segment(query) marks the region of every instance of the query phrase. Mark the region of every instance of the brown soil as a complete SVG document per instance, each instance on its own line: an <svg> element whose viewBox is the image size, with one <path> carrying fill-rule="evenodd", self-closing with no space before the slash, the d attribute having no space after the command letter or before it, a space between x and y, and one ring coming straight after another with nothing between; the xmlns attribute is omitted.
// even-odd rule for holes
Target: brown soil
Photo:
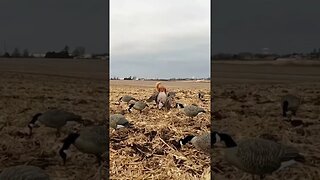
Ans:
<svg viewBox="0 0 320 180"><path fill-rule="evenodd" d="M71 154L67 160L66 166L62 166L62 161L57 152L61 148L62 144L61 140L65 138L68 134L68 128L63 129L60 138L56 138L54 129L43 127L34 129L33 137L29 138L27 125L35 113L42 112L50 108L58 108L70 111L80 115L95 124L104 122L105 117L106 97L107 90L106 85L106 80L104 76L107 72L107 68L104 70L100 67L107 63L101 61L89 60L85 61L75 60L56 60L56 61L44 59L37 60L11 59L6 60L0 59L0 96L1 100L0 109L0 170L6 167L24 164L34 165L43 168L54 179L98 179L98 165L94 156L81 153L73 146L70 147ZM103 168L102 174L106 174L106 168ZM84 127L79 125L76 128Z"/></svg>
<svg viewBox="0 0 320 180"><path fill-rule="evenodd" d="M228 133L233 136L236 141L242 137L257 137L262 136L278 142L290 145L298 148L307 160L305 164L297 164L267 176L266 179L318 179L320 176L320 138L320 76L319 66L307 65L290 65L268 64L264 65L258 64L232 63L213 63L213 92L214 110L213 125L215 130L222 132ZM280 97L287 93L292 93L302 97L303 102L293 120L300 120L305 124L300 127L294 127L283 119L281 110ZM222 159L223 149L217 148L213 158L215 171L213 172L216 178L220 180L227 179L251 179L251 176L231 166Z"/></svg>

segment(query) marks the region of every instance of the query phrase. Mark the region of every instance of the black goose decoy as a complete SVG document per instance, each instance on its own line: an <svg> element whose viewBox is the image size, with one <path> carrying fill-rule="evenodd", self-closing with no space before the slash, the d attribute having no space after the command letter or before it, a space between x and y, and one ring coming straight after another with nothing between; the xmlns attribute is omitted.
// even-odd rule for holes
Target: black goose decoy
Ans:
<svg viewBox="0 0 320 180"><path fill-rule="evenodd" d="M131 100L137 100L133 97L128 95L123 95L125 96L120 97L118 101L119 105L121 102L124 102L128 104Z"/></svg>
<svg viewBox="0 0 320 180"><path fill-rule="evenodd" d="M50 178L48 174L42 169L38 167L29 165L17 165L19 166L14 166L3 169L3 170L0 174L0 180L50 180Z"/></svg>
<svg viewBox="0 0 320 180"><path fill-rule="evenodd" d="M114 129L124 128L125 127L129 127L133 125L130 123L129 122L125 117L124 115L120 114L113 114L111 115L110 116L110 122L109 120L110 125L109 126Z"/></svg>
<svg viewBox="0 0 320 180"><path fill-rule="evenodd" d="M131 111L131 109L134 108L136 110L140 111L141 114L143 109L144 111L145 107L149 107L148 106L145 102L141 101L137 101L133 104L130 104L128 110L130 113Z"/></svg>
<svg viewBox="0 0 320 180"><path fill-rule="evenodd" d="M32 129L35 127L37 127L36 122L39 122L45 126L57 129L56 136L59 137L60 135L60 130L63 126L67 124L68 121L82 122L83 121L82 117L73 113L62 110L56 109L51 109L53 110L49 110L43 113L38 113L34 115L32 119L29 123L28 125L29 129L29 134L31 137L32 133Z"/></svg>
<svg viewBox="0 0 320 180"><path fill-rule="evenodd" d="M180 109L182 109L186 116L187 116L191 118L192 118L196 116L200 113L205 113L206 111L202 108L194 104L188 105L184 105L180 103L176 103L176 107Z"/></svg>
<svg viewBox="0 0 320 180"><path fill-rule="evenodd" d="M65 152L70 146L72 144L80 151L84 153L96 155L99 165L101 165L101 155L107 152L107 143L109 142L107 138L107 130L105 126L93 126L89 127L86 127L82 129L79 133L72 133L67 136L68 137L64 139L64 143L62 147L59 151L60 156L63 160L63 165L64 163L65 165L67 156Z"/></svg>
<svg viewBox="0 0 320 180"><path fill-rule="evenodd" d="M301 99L298 97L291 94L286 94L288 95L283 96L281 100L282 110L283 117L287 117L289 111L290 113L291 111L292 115L296 115L296 113L301 103Z"/></svg>
<svg viewBox="0 0 320 180"><path fill-rule="evenodd" d="M211 146L215 143L214 141L212 145L211 142L211 138L214 137L211 133L206 133L198 136L190 135L189 135L184 138L179 140L181 146L187 144L189 142L195 147L199 150L203 151L204 152L209 155L211 154L211 150L213 146ZM212 139L215 141L215 138Z"/></svg>
<svg viewBox="0 0 320 180"><path fill-rule="evenodd" d="M305 158L300 154L296 148L278 143L270 140L258 138L248 138L240 140L238 144L232 139L230 135L222 133L218 133L218 137L217 142L224 142L226 148L224 152L224 156L227 161L234 166L248 173L252 174L252 178L254 178L254 175L259 175L260 179L264 178L266 174L270 174L285 167L289 166L297 162L304 162Z"/></svg>

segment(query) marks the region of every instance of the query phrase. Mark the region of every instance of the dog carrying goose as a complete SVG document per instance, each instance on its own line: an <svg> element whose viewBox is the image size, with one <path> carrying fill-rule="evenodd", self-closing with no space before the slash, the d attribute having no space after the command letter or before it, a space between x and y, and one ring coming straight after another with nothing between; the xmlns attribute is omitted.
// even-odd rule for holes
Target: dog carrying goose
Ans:
<svg viewBox="0 0 320 180"><path fill-rule="evenodd" d="M224 154L225 160L234 166L243 171L252 174L252 178L255 175L259 175L261 180L266 175L276 171L280 170L285 167L289 166L297 162L305 162L304 156L301 155L296 148L289 146L277 143L269 140L257 138L247 138L241 140L237 143L232 139L230 135L222 133L216 133L216 137L218 137L217 142L224 142L226 149L224 149Z"/></svg>

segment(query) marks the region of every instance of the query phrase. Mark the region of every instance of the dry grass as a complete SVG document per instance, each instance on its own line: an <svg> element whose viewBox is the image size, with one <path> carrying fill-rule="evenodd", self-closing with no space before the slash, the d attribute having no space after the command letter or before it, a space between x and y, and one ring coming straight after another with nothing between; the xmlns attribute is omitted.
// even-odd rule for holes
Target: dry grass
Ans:
<svg viewBox="0 0 320 180"><path fill-rule="evenodd" d="M316 75L312 77L318 81L311 81L308 76L296 82L290 78L294 73L291 74L292 67L283 67L281 72L286 75L287 79L282 76L274 77L270 77L264 81L255 80L253 76L242 79L237 72L244 72L250 69L252 74L257 73L269 73L265 71L253 70L255 66L244 66L233 73L234 80L227 83L222 83L223 76L216 76L216 83L214 86L214 110L213 125L217 131L224 132L231 134L236 140L242 137L257 137L266 133L275 140L282 143L291 145L298 148L308 161L304 164L298 164L267 176L266 179L319 179L320 175L320 114L320 83L319 83L320 76ZM294 119L301 120L305 123L307 123L305 127L294 127L283 119L280 102L280 97L288 92L296 94L303 98L303 103ZM216 178L220 180L227 179L251 179L249 175L232 167L223 160L222 155L223 151L217 148L213 158L215 171L214 172ZM295 72L298 74L307 74L313 71L313 67L299 67L301 71ZM226 65L224 68L219 71L228 71L229 69ZM248 79L256 83L248 83ZM281 79L281 83L272 81L277 81ZM274 73L280 72L274 69ZM230 69L234 68L231 64Z"/></svg>
<svg viewBox="0 0 320 180"><path fill-rule="evenodd" d="M208 171L210 158L190 145L184 146L182 150L177 150L174 143L188 134L200 134L210 130L210 101L202 103L197 97L198 89L206 92L206 100L210 100L209 89L209 83L204 84L200 87L194 83L187 84L187 86L181 86L173 83L169 85L167 82L162 82L169 90L179 92L175 95L180 99L176 101L188 104L195 103L204 108L209 112L200 115L192 120L189 119L177 109L172 109L168 112L156 109L151 106L141 114L136 111L124 115L134 124L134 128L130 129L120 129L110 135L110 178L115 179L203 179L204 175L208 175ZM155 82L150 86L141 81L138 85L126 85L119 82L111 81L110 98L110 109L111 113L119 112L121 108L126 109L126 106L120 107L114 104L121 96L127 94L139 99L147 99L153 93Z"/></svg>
<svg viewBox="0 0 320 180"><path fill-rule="evenodd" d="M52 70L52 75L42 75L46 68L32 71L24 73L17 69L12 72L4 72L9 69L6 69L1 65L0 80L0 96L1 100L0 107L0 170L6 167L24 164L28 164L38 166L42 168L54 179L78 179L82 180L93 179L98 179L98 165L94 156L87 155L80 152L73 146L70 147L71 154L67 160L66 166L62 166L62 161L57 152L61 148L62 144L61 140L67 136L68 128L63 129L60 138L56 138L54 129L42 127L35 129L32 139L27 136L28 130L27 125L35 113L44 111L50 108L56 107L76 113L95 123L102 123L105 118L105 95L107 92L104 80L90 79L84 79L77 77L66 77L64 73L69 73L67 72L56 70L55 75ZM30 63L24 68L39 66L38 62L28 61ZM106 175L106 169L104 168L102 173ZM75 61L74 67L78 66ZM19 66L19 62L15 62ZM80 125L78 128L84 127Z"/></svg>

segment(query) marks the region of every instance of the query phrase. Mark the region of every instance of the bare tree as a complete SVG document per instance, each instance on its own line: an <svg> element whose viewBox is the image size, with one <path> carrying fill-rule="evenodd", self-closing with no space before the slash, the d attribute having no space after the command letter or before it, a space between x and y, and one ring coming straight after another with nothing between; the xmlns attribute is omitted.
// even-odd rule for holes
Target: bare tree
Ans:
<svg viewBox="0 0 320 180"><path fill-rule="evenodd" d="M18 48L15 48L11 56L14 57L20 57L21 56L20 52Z"/></svg>
<svg viewBox="0 0 320 180"><path fill-rule="evenodd" d="M74 56L78 57L79 56L83 56L85 53L85 48L80 46L79 46L75 48L72 54Z"/></svg>
<svg viewBox="0 0 320 180"><path fill-rule="evenodd" d="M23 53L23 57L29 57L29 53L28 49L24 49Z"/></svg>
<svg viewBox="0 0 320 180"><path fill-rule="evenodd" d="M66 45L63 49L62 52L64 52L68 53L69 51L69 46Z"/></svg>

